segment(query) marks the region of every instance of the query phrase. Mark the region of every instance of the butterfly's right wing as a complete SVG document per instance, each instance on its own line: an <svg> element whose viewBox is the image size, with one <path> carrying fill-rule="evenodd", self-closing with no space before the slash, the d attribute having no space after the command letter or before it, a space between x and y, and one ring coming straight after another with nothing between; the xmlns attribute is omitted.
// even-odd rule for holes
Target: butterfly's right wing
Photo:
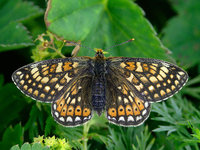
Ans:
<svg viewBox="0 0 200 150"><path fill-rule="evenodd" d="M107 117L110 122L118 125L125 126L137 126L143 123L148 117L150 113L150 110L151 106L149 102L145 101L140 98L136 96L134 90L129 87L131 86L124 81L127 80L118 76L117 72L114 72L110 74L107 74L107 82L106 97L107 101L106 106Z"/></svg>
<svg viewBox="0 0 200 150"><path fill-rule="evenodd" d="M13 73L12 78L17 87L24 93L34 99L44 102L52 102L60 98L65 92L69 87L69 85L79 78L84 76L87 77L93 76L91 74L92 63L92 59L88 57L70 57L70 58L46 60L26 65L26 66L20 68Z"/></svg>

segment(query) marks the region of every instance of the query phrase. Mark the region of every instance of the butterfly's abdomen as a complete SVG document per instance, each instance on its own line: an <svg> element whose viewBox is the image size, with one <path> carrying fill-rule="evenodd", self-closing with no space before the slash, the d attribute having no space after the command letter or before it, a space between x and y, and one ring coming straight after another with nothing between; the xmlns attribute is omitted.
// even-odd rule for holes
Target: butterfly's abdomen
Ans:
<svg viewBox="0 0 200 150"><path fill-rule="evenodd" d="M95 75L92 82L92 101L93 109L100 115L105 106L105 99L106 101L105 97L106 93L105 95L105 71L104 62L102 61L97 61L95 62L94 73Z"/></svg>

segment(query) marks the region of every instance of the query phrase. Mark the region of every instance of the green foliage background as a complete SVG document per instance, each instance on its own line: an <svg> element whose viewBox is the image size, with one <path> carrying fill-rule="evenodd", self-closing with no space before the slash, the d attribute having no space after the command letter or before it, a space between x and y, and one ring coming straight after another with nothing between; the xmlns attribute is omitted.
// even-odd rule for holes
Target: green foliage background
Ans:
<svg viewBox="0 0 200 150"><path fill-rule="evenodd" d="M135 0L52 0L48 2L38 0L0 0L0 63L1 61L0 77L0 148L16 150L21 149L107 149L112 150L117 149L144 150L157 149L161 150L168 149L193 149L198 150L200 141L200 34L200 0L161 0ZM170 61L177 64L188 72L190 79L184 88L177 94L168 100L160 103L154 103L149 119L142 126L125 128L110 124L103 115L99 117L95 115L92 120L83 126L71 128L64 127L56 123L51 116L50 104L39 103L24 95L18 90L11 80L12 73L18 68L34 61L65 56L70 56L74 46L64 46L62 39L77 42L81 42L81 44L92 48L96 47L106 49L114 44L123 42L132 38L136 40L124 45L109 49L107 56L121 56L155 58ZM84 56L94 56L94 51L82 47L77 55Z"/></svg>

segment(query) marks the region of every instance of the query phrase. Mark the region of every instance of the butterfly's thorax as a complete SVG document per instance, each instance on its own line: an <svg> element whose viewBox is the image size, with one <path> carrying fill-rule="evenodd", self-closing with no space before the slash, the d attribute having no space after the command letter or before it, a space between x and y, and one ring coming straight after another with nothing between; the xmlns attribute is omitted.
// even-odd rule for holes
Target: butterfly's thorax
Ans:
<svg viewBox="0 0 200 150"><path fill-rule="evenodd" d="M100 52L102 51L96 53L96 55L94 65L94 71L93 69L94 76L92 80L92 103L94 110L96 110L98 113L100 115L105 106L105 82L105 71L106 73L105 66L105 60L103 55L104 54Z"/></svg>

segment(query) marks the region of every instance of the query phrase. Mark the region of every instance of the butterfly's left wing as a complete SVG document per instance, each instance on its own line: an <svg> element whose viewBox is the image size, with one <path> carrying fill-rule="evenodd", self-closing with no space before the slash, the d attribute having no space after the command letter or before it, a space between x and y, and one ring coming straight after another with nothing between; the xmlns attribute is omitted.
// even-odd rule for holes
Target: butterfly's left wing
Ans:
<svg viewBox="0 0 200 150"><path fill-rule="evenodd" d="M13 73L12 78L17 87L25 94L38 101L45 102L52 102L60 98L65 92L71 83L79 78L83 76L90 76L92 75L90 70L91 70L92 59L88 57L70 57L66 58L61 58L49 60L46 60L29 64L20 68Z"/></svg>
<svg viewBox="0 0 200 150"><path fill-rule="evenodd" d="M58 100L53 102L52 107L52 111L51 109L52 115L56 121L62 125L67 126L77 126L82 124L90 120L92 116L91 94L91 86L90 81L91 83L91 78L87 77L82 77L72 82L71 84L65 92L65 94Z"/></svg>

